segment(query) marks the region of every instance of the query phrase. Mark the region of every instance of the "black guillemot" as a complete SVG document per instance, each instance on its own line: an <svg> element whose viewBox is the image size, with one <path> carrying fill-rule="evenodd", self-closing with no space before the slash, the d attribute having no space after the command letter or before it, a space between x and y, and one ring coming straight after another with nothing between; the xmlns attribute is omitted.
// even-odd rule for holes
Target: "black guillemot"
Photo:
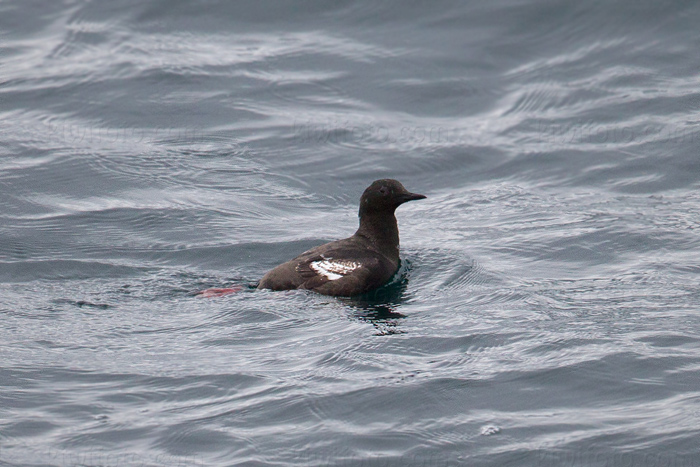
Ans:
<svg viewBox="0 0 700 467"><path fill-rule="evenodd" d="M351 296L363 294L388 282L399 268L399 235L397 223L394 213L397 207L408 201L423 199L427 196L408 192L398 180L384 179L374 181L361 195L359 212L360 224L358 230L351 237L321 245L305 252L293 259L276 267L263 276L257 289L287 290L296 289L307 289L321 294L335 296Z"/></svg>

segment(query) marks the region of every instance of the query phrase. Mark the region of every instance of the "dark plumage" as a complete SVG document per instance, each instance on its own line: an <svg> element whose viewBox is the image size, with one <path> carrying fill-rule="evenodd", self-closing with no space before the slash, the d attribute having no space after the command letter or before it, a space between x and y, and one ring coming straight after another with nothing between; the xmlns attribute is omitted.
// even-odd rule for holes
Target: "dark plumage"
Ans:
<svg viewBox="0 0 700 467"><path fill-rule="evenodd" d="M310 249L297 257L272 269L261 280L257 288L277 290L306 289L322 294L336 296L350 296L362 294L385 284L396 273L399 263L399 234L396 219L394 215L395 209L404 202L427 198L423 195L408 192L397 180L385 179L373 182L362 194L359 211L360 225L355 234L348 238L332 242Z"/></svg>

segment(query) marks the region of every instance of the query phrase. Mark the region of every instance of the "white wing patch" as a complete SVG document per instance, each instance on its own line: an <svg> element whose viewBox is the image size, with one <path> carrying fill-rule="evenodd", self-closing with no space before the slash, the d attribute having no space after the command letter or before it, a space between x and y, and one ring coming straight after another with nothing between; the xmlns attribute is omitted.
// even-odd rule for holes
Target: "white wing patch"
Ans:
<svg viewBox="0 0 700 467"><path fill-rule="evenodd" d="M324 258L323 260L311 262L309 265L316 273L325 277L331 281L340 279L362 265L356 262L345 260L335 260L331 258Z"/></svg>

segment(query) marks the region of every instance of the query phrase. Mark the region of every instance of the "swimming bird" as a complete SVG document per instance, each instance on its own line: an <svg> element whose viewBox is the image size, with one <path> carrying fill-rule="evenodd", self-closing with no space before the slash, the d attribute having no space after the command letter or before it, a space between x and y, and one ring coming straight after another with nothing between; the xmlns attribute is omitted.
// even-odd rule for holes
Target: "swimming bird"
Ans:
<svg viewBox="0 0 700 467"><path fill-rule="evenodd" d="M295 258L276 267L264 275L258 285L258 289L286 290L297 289L307 289L321 294L335 296L354 296L370 291L388 282L399 268L399 233L395 213L396 208L405 202L427 198L423 195L409 192L399 181L391 179L375 180L364 192L360 198L359 219L359 227L355 234L348 238L327 243L308 250Z"/></svg>

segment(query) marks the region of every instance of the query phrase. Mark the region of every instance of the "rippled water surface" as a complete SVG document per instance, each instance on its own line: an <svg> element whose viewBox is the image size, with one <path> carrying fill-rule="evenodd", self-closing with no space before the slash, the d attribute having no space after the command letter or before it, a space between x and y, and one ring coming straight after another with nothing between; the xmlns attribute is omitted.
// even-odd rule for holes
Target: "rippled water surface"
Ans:
<svg viewBox="0 0 700 467"><path fill-rule="evenodd" d="M0 466L336 465L395 466L489 465L700 466L700 218L700 9L695 2L566 2L562 1L416 2L21 1L0 2ZM373 179L392 177L429 198L399 208L403 265L392 283L367 298L336 299L305 292L256 291L251 287L268 269L313 246L354 233L359 195ZM218 298L195 298L201 289L241 285L242 292Z"/></svg>

